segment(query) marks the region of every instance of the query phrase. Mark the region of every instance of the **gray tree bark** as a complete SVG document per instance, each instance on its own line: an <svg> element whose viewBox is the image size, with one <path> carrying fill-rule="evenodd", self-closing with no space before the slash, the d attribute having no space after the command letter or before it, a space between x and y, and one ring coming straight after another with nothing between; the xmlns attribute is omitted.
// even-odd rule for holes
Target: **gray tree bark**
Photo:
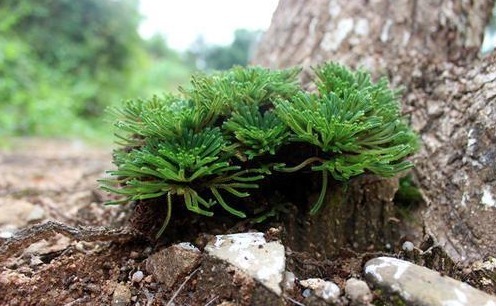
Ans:
<svg viewBox="0 0 496 306"><path fill-rule="evenodd" d="M433 0L367 0L357 1L335 0L280 0L269 29L260 43L253 60L254 64L275 68L282 68L297 65L307 68L329 60L340 62L354 68L363 67L371 71L374 76L387 76L394 85L403 87L403 108L413 127L421 135L422 149L414 158L416 175L420 183L427 205L421 214L426 230L434 236L454 260L470 262L496 254L496 223L496 150L494 146L496 139L496 106L496 57L478 59L485 27L489 20L494 1ZM346 195L346 208L334 209L330 198L321 217L304 217L305 226L299 228L311 243L330 244L321 251L335 251L344 240L363 248L368 243L385 243L392 233L389 220L393 195L397 185L386 179L369 189L368 181L355 180ZM320 233L327 228L342 233L336 236ZM363 213L374 218L363 219ZM308 75L301 81L308 82Z"/></svg>

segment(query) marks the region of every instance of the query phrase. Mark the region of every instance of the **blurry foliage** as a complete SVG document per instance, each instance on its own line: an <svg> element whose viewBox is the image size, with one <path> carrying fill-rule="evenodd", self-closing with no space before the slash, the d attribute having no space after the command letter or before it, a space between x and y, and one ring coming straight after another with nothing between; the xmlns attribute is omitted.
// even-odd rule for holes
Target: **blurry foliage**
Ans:
<svg viewBox="0 0 496 306"><path fill-rule="evenodd" d="M186 82L195 66L195 58L188 58L169 48L164 37L157 35L145 40L139 36L137 31L139 24L138 0L2 0L0 4L0 137L20 135L65 136L75 136L106 141L110 139L108 131L110 127L103 117L106 107L119 105L123 100L133 97L157 95L176 90L177 86ZM247 63L250 48L258 33L238 29L234 43L230 47L205 46L196 56L206 61L209 69L226 69L236 64L243 65Z"/></svg>
<svg viewBox="0 0 496 306"><path fill-rule="evenodd" d="M190 55L195 58L199 69L212 70L226 70L231 68L234 66L246 66L250 59L251 53L260 35L260 31L251 31L244 29L237 29L234 34L234 39L230 46L209 46L205 44L201 38L199 38L189 51Z"/></svg>
<svg viewBox="0 0 496 306"><path fill-rule="evenodd" d="M173 91L181 84L185 83L189 78L192 72L195 68L193 62L189 62L182 55L168 47L166 39L163 36L156 34L144 42L144 46L150 58L150 64L146 73L142 75L144 85L142 95L145 96L149 96L155 94L161 94L169 91Z"/></svg>
<svg viewBox="0 0 496 306"><path fill-rule="evenodd" d="M75 135L95 137L94 132L105 123L101 118L107 106L115 105L129 97L166 91L187 79L190 71L177 54L167 48L165 40L155 37L146 42L136 33L140 19L137 0L41 0L37 1L23 0L2 0L0 4L0 135ZM170 86L164 83L175 77L179 80L172 80Z"/></svg>

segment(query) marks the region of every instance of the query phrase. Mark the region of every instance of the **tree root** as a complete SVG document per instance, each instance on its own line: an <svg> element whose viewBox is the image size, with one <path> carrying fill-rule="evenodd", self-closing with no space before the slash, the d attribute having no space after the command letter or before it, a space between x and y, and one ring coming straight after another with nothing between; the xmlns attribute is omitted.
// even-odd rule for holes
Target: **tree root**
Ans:
<svg viewBox="0 0 496 306"><path fill-rule="evenodd" d="M44 239L47 239L57 234L61 234L75 240L88 242L99 241L108 241L125 242L131 240L140 236L140 234L129 228L122 228L114 229L103 227L74 227L55 221L49 221L45 223L39 224L23 229L15 233L13 237L7 239L0 247L0 262L4 261L10 257L25 249L34 243Z"/></svg>

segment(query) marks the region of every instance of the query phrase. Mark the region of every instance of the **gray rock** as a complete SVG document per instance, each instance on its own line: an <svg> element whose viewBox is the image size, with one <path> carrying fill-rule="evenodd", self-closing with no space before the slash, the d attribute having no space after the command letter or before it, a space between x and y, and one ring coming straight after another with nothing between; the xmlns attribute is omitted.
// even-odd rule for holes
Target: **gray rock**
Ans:
<svg viewBox="0 0 496 306"><path fill-rule="evenodd" d="M369 305L373 298L373 296L370 289L365 281L359 280L355 278L351 278L346 281L345 292L346 296L350 299L351 305Z"/></svg>
<svg viewBox="0 0 496 306"><path fill-rule="evenodd" d="M452 306L476 305L491 306L496 306L496 298L472 287L467 284L445 276L441 276L438 272L399 259L387 257L380 257L368 261L365 266L365 273L366 279L374 285L392 294L396 295L406 303L410 305L414 305L437 306L441 305Z"/></svg>
<svg viewBox="0 0 496 306"><path fill-rule="evenodd" d="M138 270L134 273L133 274L131 278L131 281L134 283L138 283L142 281L144 277L144 276L143 272Z"/></svg>
<svg viewBox="0 0 496 306"><path fill-rule="evenodd" d="M300 281L300 285L305 288L311 289L313 294L318 297L322 299L328 303L332 303L336 302L339 298L341 294L341 290L335 283L328 281L324 281L323 279L315 278L311 278L309 279Z"/></svg>
<svg viewBox="0 0 496 306"><path fill-rule="evenodd" d="M413 252L414 248L414 244L413 243L409 241L405 241L402 245L402 250L406 252Z"/></svg>
<svg viewBox="0 0 496 306"><path fill-rule="evenodd" d="M181 276L184 276L192 272L194 268L199 265L201 258L201 252L197 249L188 247L186 248L181 245L174 245L172 246L161 250L150 256L146 261L146 271L154 276L157 281L164 284L166 288L172 287Z"/></svg>
<svg viewBox="0 0 496 306"><path fill-rule="evenodd" d="M111 305L114 306L125 306L130 304L132 296L130 288L128 286L121 284L117 284L112 297L112 301Z"/></svg>
<svg viewBox="0 0 496 306"><path fill-rule="evenodd" d="M216 240L207 244L205 250L209 255L222 260L238 268L252 277L274 293L280 295L282 292L280 285L282 280L285 267L285 253L284 246L278 241L265 242L264 233L245 233L216 236Z"/></svg>

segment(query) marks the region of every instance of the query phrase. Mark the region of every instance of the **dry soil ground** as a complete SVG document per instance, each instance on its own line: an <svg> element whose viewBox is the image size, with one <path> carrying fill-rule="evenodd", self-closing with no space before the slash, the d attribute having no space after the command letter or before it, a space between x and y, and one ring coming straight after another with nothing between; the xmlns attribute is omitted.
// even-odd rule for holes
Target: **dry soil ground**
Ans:
<svg viewBox="0 0 496 306"><path fill-rule="evenodd" d="M134 305L166 305L177 291L181 294L175 296L176 305L216 305L223 301L215 296L210 297L193 294L197 284L194 276L185 287L179 288L180 282L174 287L164 288L145 272L145 259L160 247L140 238L129 239L130 235L126 232L100 232L98 226L120 228L127 224L130 212L128 207L108 206L102 204L109 199L109 195L99 190L97 180L105 176L105 170L111 169L111 148L92 147L78 141L49 140L45 139L16 139L6 148L0 150L0 305L120 305L116 299L121 298ZM371 254L344 253L341 258L320 261L303 254L289 254L288 267L300 277L321 277L330 279L342 286L344 280L350 276L360 274L362 264ZM23 243L6 246L5 241L20 229L34 229L37 225L48 221L56 221L60 223L48 225L43 232L34 235ZM136 271L144 271L143 278L138 281L132 278ZM467 273L453 276L471 281ZM198 237L191 237L191 242L198 242ZM300 299L297 292L293 300Z"/></svg>

